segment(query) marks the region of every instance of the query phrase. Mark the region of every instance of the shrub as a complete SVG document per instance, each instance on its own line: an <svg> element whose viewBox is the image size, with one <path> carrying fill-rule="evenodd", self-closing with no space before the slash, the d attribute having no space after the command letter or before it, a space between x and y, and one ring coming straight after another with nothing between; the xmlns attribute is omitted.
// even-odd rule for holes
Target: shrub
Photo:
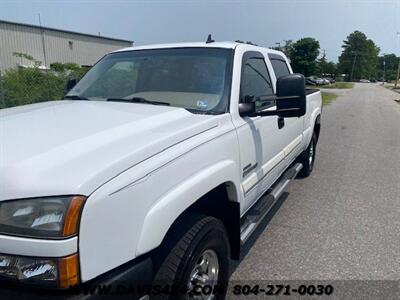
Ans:
<svg viewBox="0 0 400 300"><path fill-rule="evenodd" d="M69 77L74 77L79 80L84 74L86 72L86 68L82 68L75 64L68 64L54 63L50 70L42 70L37 67L24 69L20 68L12 69L7 70L1 79L0 86L1 90L0 95L0 108L9 107L46 101L60 99L64 96L66 83Z"/></svg>

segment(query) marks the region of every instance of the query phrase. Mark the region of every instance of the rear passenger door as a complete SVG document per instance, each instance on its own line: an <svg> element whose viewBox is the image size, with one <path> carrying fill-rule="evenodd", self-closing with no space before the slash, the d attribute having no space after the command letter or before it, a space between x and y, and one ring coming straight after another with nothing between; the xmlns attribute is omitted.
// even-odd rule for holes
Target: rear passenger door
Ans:
<svg viewBox="0 0 400 300"><path fill-rule="evenodd" d="M281 129L281 138L285 140L286 147L284 148L286 165L290 164L298 155L301 150L301 145L303 129L303 125L304 117L298 118L285 118L283 121L284 125ZM289 65L287 61L283 56L276 54L269 53L268 56L272 66L275 74L276 80L280 77L291 74L292 72Z"/></svg>

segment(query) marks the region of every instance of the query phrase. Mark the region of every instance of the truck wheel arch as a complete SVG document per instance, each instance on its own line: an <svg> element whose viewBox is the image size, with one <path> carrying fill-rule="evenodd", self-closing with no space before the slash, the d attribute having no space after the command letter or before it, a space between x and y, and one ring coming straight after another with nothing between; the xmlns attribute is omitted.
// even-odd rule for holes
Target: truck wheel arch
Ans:
<svg viewBox="0 0 400 300"><path fill-rule="evenodd" d="M314 126L314 130L313 131L315 132L316 136L316 142L318 142L319 137L320 133L321 123L321 114L318 114L316 118Z"/></svg>
<svg viewBox="0 0 400 300"><path fill-rule="evenodd" d="M318 142L321 124L321 111L319 110L314 110L312 113L310 118L307 122L307 128L303 133L304 139L303 146L303 150L307 148L311 140L314 133L316 134L317 142Z"/></svg>
<svg viewBox="0 0 400 300"><path fill-rule="evenodd" d="M223 202L223 209L230 209L230 213L238 214L237 218L229 217L232 223L237 219L237 224L224 224L231 230L240 230L240 220L239 187L237 178L232 178L232 175L237 173L237 165L232 161L221 161L197 173L181 183L158 200L149 211L145 217L136 250L136 257L152 250L161 244L168 232L175 222L182 216L193 211L205 210L211 198L214 198L212 202L217 206ZM214 193L225 190L226 198L221 201L215 201ZM240 243L240 237L238 233L238 242ZM236 254L233 248L232 255ZM236 240L231 242L236 244Z"/></svg>

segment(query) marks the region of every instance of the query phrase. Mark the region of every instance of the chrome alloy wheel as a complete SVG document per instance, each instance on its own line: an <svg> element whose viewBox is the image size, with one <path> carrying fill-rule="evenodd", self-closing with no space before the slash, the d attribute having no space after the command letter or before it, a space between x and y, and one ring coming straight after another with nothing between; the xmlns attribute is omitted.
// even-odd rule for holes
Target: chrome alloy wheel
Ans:
<svg viewBox="0 0 400 300"><path fill-rule="evenodd" d="M312 168L314 156L314 144L312 141L309 149L309 164L310 168Z"/></svg>
<svg viewBox="0 0 400 300"><path fill-rule="evenodd" d="M194 299L211 300L216 296L212 293L212 289L216 286L218 282L219 268L219 264L218 257L215 251L210 249L206 249L199 258L190 275L188 285L188 291L190 299ZM206 294L202 294L201 291L206 291L204 290L208 290L211 292Z"/></svg>

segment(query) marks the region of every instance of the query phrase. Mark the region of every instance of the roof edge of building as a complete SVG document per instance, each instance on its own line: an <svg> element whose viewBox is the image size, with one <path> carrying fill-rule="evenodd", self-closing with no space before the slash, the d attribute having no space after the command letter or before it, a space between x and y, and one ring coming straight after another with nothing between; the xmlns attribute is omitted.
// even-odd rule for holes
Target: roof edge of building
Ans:
<svg viewBox="0 0 400 300"><path fill-rule="evenodd" d="M130 40L124 39L116 38L91 34L84 33L68 30L61 29L42 26L24 23L17 22L5 20L0 19L0 23L4 23L6 24L23 26L45 30L49 30L54 31L67 33L90 37L103 39L117 41L124 42L128 42L132 44L135 42Z"/></svg>

